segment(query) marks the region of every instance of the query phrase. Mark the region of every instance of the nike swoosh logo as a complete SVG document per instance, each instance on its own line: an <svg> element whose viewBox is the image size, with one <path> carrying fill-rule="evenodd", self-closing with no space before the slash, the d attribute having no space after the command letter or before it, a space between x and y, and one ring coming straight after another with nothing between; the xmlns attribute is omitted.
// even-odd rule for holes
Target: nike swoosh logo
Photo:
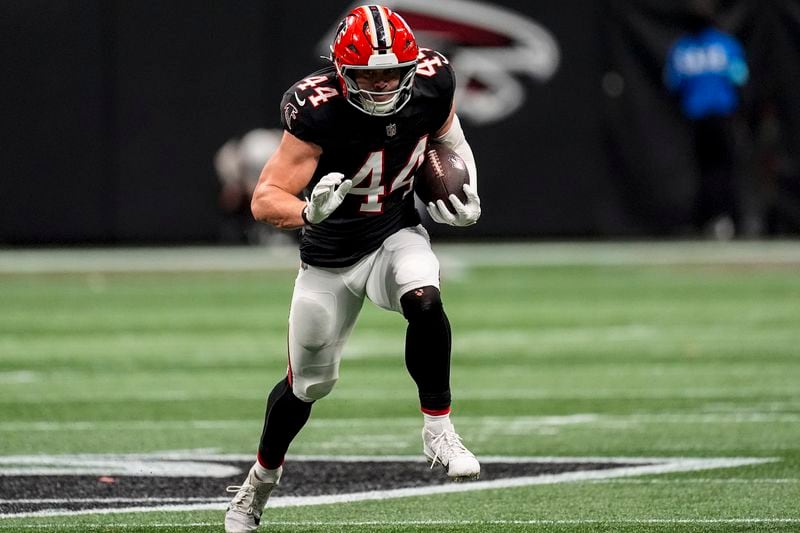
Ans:
<svg viewBox="0 0 800 533"><path fill-rule="evenodd" d="M306 102L306 99L301 99L296 92L294 92L294 96L297 102L300 106L304 106Z"/></svg>

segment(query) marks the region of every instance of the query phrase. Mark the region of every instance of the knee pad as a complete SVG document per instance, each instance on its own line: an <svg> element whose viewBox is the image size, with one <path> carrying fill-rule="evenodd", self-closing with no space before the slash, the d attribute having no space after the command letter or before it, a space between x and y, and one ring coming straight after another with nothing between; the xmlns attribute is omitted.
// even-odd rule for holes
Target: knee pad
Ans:
<svg viewBox="0 0 800 533"><path fill-rule="evenodd" d="M294 301L291 312L291 333L295 340L304 348L310 351L317 351L330 344L335 340L332 336L334 318L332 312L335 303L332 295L323 293L313 294L314 298L302 296Z"/></svg>
<svg viewBox="0 0 800 533"><path fill-rule="evenodd" d="M312 402L320 399L328 395L332 390L339 377L335 377L328 379L321 379L317 380L303 376L295 375L292 385L292 392L298 398L306 402Z"/></svg>
<svg viewBox="0 0 800 533"><path fill-rule="evenodd" d="M405 317L410 323L428 316L433 313L437 314L442 312L443 308L439 289L432 286L427 286L412 290L403 295L400 300L404 318Z"/></svg>

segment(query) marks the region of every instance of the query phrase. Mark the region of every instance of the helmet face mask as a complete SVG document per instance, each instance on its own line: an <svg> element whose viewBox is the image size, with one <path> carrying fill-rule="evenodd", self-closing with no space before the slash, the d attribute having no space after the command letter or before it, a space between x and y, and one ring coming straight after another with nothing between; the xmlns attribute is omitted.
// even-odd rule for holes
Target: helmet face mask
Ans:
<svg viewBox="0 0 800 533"><path fill-rule="evenodd" d="M379 5L365 5L353 9L340 24L331 47L331 59L334 63L344 96L350 104L366 114L377 116L391 115L401 110L411 98L418 53L416 41L409 27L401 17L387 8ZM372 81L376 79L387 82L380 89Z"/></svg>
<svg viewBox="0 0 800 533"><path fill-rule="evenodd" d="M385 69L343 66L339 72L340 78L347 88L348 101L367 114L379 116L391 115L401 110L410 100L416 68L416 60L414 62L398 65ZM375 90L366 82L359 83L359 79L369 79L374 76L382 80L391 80L385 90ZM381 71L386 71L382 75Z"/></svg>

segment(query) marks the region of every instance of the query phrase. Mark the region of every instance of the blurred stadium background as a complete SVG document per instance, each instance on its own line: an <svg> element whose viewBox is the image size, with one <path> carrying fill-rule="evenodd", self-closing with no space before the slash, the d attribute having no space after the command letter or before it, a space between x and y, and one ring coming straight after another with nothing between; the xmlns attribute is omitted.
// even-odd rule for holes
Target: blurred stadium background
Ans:
<svg viewBox="0 0 800 533"><path fill-rule="evenodd" d="M220 184L211 159L225 142L256 128L279 128L279 101L285 88L319 65L331 31L349 4L344 2L269 2L257 0L206 3L49 0L45 2L2 2L0 28L9 45L1 52L8 80L3 85L2 180L0 184L0 244L145 244L218 243L225 216L219 205ZM662 71L668 48L691 24L693 1L607 0L592 2L480 2L485 12L462 8L458 1L426 2L407 0L393 2L418 31L420 40L443 50L455 62L463 91L459 98L467 134L480 165L485 213L479 225L457 238L603 238L690 237L703 232L693 219L700 179L691 124L681 116L677 99L663 87ZM719 2L719 20L744 43L751 71L739 112L744 125L735 186L738 234L750 237L796 235L800 229L800 103L795 88L800 78L800 10L795 0L727 0Z"/></svg>
<svg viewBox="0 0 800 533"><path fill-rule="evenodd" d="M719 25L743 42L750 71L733 124L734 147L722 210L703 204L703 132L682 115L678 99L664 87L663 68L670 45L697 23L696 0L521 1L395 0L389 3L408 19L422 43L440 49L453 61L460 80L459 112L478 163L483 214L479 224L465 231L429 225L442 260L445 301L453 322L455 405L466 438L482 456L757 457L768 464L598 484L519 488L477 496L455 495L319 508L308 514L280 508L271 516L284 531L796 531L800 524L800 357L800 97L800 3L796 0L723 0L717 3ZM36 0L0 3L3 66L0 201L0 466L26 454L139 453L200 449L232 454L251 454L260 430L264 396L285 366L285 321L297 257L293 235L252 226L246 208L247 184L272 148L283 90L315 67L349 2ZM403 319L366 306L336 391L319 406L293 452L307 454L417 454L419 444L412 386L402 367ZM33 528L56 531L95 527L117 531L220 530L221 511L100 517L9 517L42 495L21 493L0 467L0 531ZM34 505L64 505L56 499Z"/></svg>

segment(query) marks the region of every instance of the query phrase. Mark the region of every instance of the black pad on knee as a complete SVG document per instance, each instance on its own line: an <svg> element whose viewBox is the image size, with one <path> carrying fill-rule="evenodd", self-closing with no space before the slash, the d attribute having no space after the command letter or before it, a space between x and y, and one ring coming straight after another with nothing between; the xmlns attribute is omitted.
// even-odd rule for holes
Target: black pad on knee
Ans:
<svg viewBox="0 0 800 533"><path fill-rule="evenodd" d="M426 286L409 291L401 297L400 301L404 317L410 322L422 319L432 313L441 313L443 308L439 289L432 286Z"/></svg>

